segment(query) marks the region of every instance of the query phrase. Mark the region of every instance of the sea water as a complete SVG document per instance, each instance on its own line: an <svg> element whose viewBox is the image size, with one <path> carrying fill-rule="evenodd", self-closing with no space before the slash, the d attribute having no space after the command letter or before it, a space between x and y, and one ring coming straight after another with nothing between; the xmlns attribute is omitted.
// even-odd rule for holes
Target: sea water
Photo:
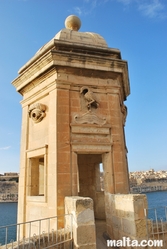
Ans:
<svg viewBox="0 0 167 249"><path fill-rule="evenodd" d="M148 218L151 219L161 221L159 220L166 221L167 221L167 191L161 191L159 192L154 192L146 193L148 202Z"/></svg>
<svg viewBox="0 0 167 249"><path fill-rule="evenodd" d="M3 226L11 225L12 224L16 224L17 222L17 203L13 203L12 202L8 203L0 203L0 227ZM11 242L11 240L16 240L16 226L10 226L8 230L8 234L7 243ZM6 232L5 228L0 228L0 244L4 244L5 242L5 237Z"/></svg>

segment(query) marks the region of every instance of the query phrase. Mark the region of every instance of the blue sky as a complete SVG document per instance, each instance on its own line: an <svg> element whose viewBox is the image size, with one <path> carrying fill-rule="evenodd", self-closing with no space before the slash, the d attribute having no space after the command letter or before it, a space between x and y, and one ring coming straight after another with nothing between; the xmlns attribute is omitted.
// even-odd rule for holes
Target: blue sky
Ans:
<svg viewBox="0 0 167 249"><path fill-rule="evenodd" d="M131 90L131 94L125 103L128 108L128 114L125 131L128 150L129 171L147 170L153 168L156 170L167 170L167 59L167 0L53 0L0 0L0 103L1 107L0 118L0 173L9 172L19 172L20 144L21 120L21 107L20 102L22 97L11 84L12 80L18 76L17 72L36 52L38 49L51 39L64 27L64 21L67 16L73 14L78 15L82 21L81 32L93 32L98 33L104 37L109 47L121 49L122 59L129 61L128 62Z"/></svg>

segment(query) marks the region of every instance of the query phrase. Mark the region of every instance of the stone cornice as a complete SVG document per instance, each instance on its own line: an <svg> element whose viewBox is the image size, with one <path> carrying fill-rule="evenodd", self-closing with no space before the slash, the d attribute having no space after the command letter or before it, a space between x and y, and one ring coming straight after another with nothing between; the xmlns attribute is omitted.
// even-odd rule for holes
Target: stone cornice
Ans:
<svg viewBox="0 0 167 249"><path fill-rule="evenodd" d="M45 44L45 49L39 50L34 57L21 68L19 72L20 74L12 83L16 88L16 90L22 94L24 88L28 85L34 80L38 78L44 74L52 68L55 68L56 72L59 67L66 69L67 67L75 70L73 71L83 70L91 73L91 77L96 78L96 77L105 78L110 77L112 78L118 74L122 75L122 79L124 95L124 100L130 94L130 90L128 73L128 69L127 62L121 59L121 55L119 50L115 49L105 48L97 48L86 45L69 44L69 42L63 42L55 40L51 40L46 46Z"/></svg>
<svg viewBox="0 0 167 249"><path fill-rule="evenodd" d="M19 74L23 73L26 69L42 56L48 52L49 51L54 49L62 51L66 51L73 52L82 53L83 55L84 51L86 54L97 54L101 56L109 56L115 58L121 59L121 54L119 50L117 49L110 48L106 48L100 47L101 48L96 48L93 46L85 44L77 44L71 43L67 41L62 41L54 39L53 39L50 41L38 50L34 56L22 67L20 69L18 72Z"/></svg>

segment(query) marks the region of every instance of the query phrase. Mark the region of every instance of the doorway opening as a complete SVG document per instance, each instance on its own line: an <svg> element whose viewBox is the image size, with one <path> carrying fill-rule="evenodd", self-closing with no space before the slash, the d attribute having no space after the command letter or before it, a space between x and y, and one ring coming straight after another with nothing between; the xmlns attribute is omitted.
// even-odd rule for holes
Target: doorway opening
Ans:
<svg viewBox="0 0 167 249"><path fill-rule="evenodd" d="M102 154L78 154L78 195L84 197L89 197L93 199L94 205L94 209L95 219L100 219L104 220L105 218L105 200L104 195L103 178L103 174L104 170L103 169L102 158Z"/></svg>

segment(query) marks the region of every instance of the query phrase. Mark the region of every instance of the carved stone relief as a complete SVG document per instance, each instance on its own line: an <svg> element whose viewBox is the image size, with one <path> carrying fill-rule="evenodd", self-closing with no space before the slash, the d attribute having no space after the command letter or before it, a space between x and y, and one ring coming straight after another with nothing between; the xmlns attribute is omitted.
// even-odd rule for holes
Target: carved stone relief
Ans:
<svg viewBox="0 0 167 249"><path fill-rule="evenodd" d="M102 125L106 124L106 118L102 117L100 117L94 113L93 109L97 109L99 107L99 103L95 94L91 91L89 87L85 86L84 86L80 88L81 100L81 109L87 112L80 114L76 114L74 117L74 122L78 124L93 124Z"/></svg>
<svg viewBox="0 0 167 249"><path fill-rule="evenodd" d="M82 97L83 95L84 101L85 99L86 105L88 110L92 110L90 109L93 108L97 109L99 105L99 104L94 93L88 88L90 87L84 86L80 89L80 93Z"/></svg>
<svg viewBox="0 0 167 249"><path fill-rule="evenodd" d="M42 120L46 115L45 110L46 112L46 106L42 104L38 103L37 103L30 105L29 110L29 116L34 122L35 123L41 122Z"/></svg>
<svg viewBox="0 0 167 249"><path fill-rule="evenodd" d="M106 118L102 117L100 117L94 112L99 106L99 101L97 100L97 96L91 91L89 87L85 86L84 86L80 88L81 100L81 110L86 112L81 114L76 114L74 117L74 122L77 124L94 124L101 125L101 126L107 123Z"/></svg>
<svg viewBox="0 0 167 249"><path fill-rule="evenodd" d="M89 111L81 115L75 115L74 117L75 123L80 124L93 124L102 125L106 124L106 118L103 118L99 117L95 114Z"/></svg>

